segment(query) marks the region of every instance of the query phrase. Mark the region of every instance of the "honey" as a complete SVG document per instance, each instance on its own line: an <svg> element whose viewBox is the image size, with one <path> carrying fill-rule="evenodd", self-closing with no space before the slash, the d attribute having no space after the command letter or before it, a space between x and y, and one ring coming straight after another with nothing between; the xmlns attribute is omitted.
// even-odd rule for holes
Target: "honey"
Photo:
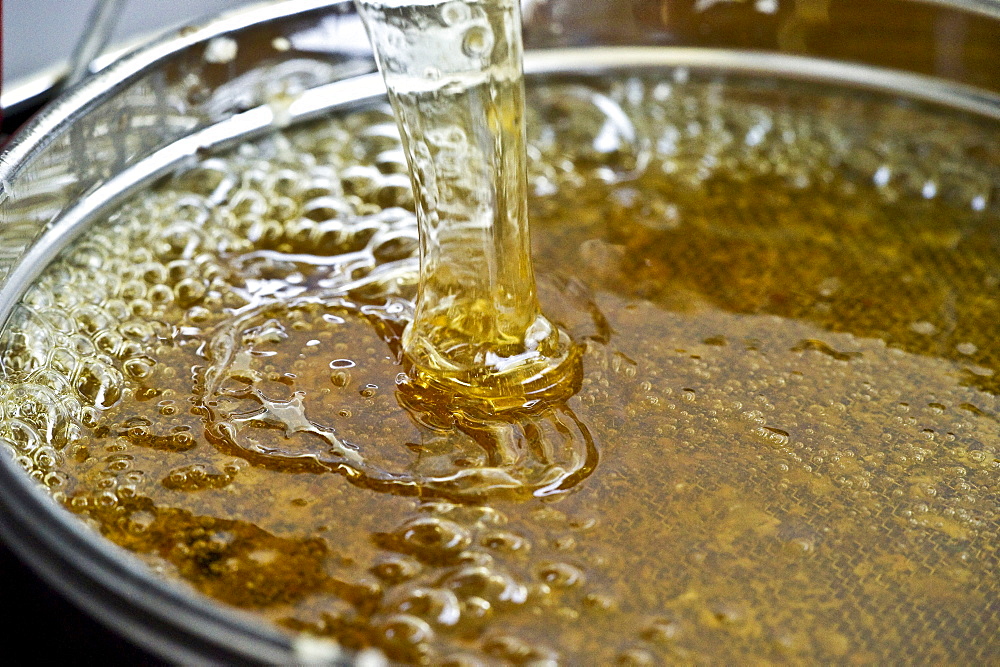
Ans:
<svg viewBox="0 0 1000 667"><path fill-rule="evenodd" d="M450 413L485 410L492 414L561 400L574 389L580 361L569 339L539 310L528 235L525 135L520 3L512 0L404 3L362 0L358 4L400 131L402 146L411 175L420 242L420 276L414 314L402 333L402 347L410 372L414 402L434 401Z"/></svg>
<svg viewBox="0 0 1000 667"><path fill-rule="evenodd" d="M998 128L958 111L825 85L670 70L638 75L553 76L528 83L529 208L539 308L580 350L580 377L572 397L510 417L439 410L401 390L403 328L413 315L418 247L413 198L392 117L386 107L358 108L205 159L125 204L64 254L28 292L2 336L4 447L70 511L163 576L291 631L331 639L349 648L376 647L393 660L427 664L554 663L996 661L1000 616L996 606L1000 499L999 338Z"/></svg>

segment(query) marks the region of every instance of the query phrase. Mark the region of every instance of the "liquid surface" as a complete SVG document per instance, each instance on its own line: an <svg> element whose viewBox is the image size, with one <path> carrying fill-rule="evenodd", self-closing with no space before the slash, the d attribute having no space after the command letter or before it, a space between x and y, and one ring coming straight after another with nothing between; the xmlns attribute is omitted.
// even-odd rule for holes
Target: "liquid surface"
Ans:
<svg viewBox="0 0 1000 667"><path fill-rule="evenodd" d="M6 448L61 502L112 541L140 555L153 570L288 629L332 638L349 647L376 646L398 661L462 664L545 661L593 664L755 660L989 662L998 659L998 543L1000 528L1000 359L998 130L958 114L826 89L761 80L704 81L676 69L647 79L579 79L533 84L528 92L530 214L541 307L583 349L580 388L566 403L499 429L396 400L400 329L412 312L417 247L413 198L389 111L358 111L208 159L101 222L27 293L3 338L2 434ZM585 472L574 479L547 477L556 469Z"/></svg>

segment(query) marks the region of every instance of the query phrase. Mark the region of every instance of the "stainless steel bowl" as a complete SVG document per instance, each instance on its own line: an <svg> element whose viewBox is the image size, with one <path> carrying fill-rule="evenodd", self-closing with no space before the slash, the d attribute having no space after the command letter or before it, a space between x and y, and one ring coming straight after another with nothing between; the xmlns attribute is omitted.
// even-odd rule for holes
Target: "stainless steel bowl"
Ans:
<svg viewBox="0 0 1000 667"><path fill-rule="evenodd" d="M284 125L320 115L337 105L383 94L363 30L348 1L293 0L237 12L202 26L184 29L121 58L52 102L17 134L0 158L0 321L5 320L27 287L65 246L85 232L90 220L115 206L120 199L195 159L203 150L221 148ZM528 70L547 71L570 59L597 69L668 65L773 73L788 77L842 82L886 90L905 90L1000 120L1000 2L993 0L882 0L878 3L766 0L753 2L652 0L583 2L526 2L526 42L538 50L529 57ZM22 558L71 599L113 629L171 661L351 662L357 659L328 642L289 635L250 616L218 605L153 575L136 558L104 540L52 500L41 487L7 457L0 457L0 533Z"/></svg>

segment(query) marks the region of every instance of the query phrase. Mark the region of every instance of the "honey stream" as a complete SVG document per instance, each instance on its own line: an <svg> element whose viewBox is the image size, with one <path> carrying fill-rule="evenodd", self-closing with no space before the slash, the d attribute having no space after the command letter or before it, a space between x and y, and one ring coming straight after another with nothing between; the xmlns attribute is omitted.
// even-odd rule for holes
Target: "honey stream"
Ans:
<svg viewBox="0 0 1000 667"><path fill-rule="evenodd" d="M573 390L579 362L567 337L540 312L531 260L527 213L527 191L520 5L516 0L397 2L359 0L358 6L368 31L393 106L411 174L420 236L420 278L413 321L405 328L402 343L406 358L414 367L419 402L427 401L427 387L460 396L468 409L491 412L528 409L565 398Z"/></svg>

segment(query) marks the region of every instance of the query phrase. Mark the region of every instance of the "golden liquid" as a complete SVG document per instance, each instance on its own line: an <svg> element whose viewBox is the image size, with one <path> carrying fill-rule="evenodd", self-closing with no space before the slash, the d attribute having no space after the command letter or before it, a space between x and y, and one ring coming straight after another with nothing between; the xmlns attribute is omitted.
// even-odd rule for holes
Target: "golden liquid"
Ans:
<svg viewBox="0 0 1000 667"><path fill-rule="evenodd" d="M568 664L773 661L990 663L997 660L1000 479L999 243L997 128L960 114L830 89L765 80L689 81L681 70L646 79L584 78L529 86L530 206L540 307L583 349L580 390L563 405L485 433L429 406L399 404L395 379L402 370L399 340L416 290L414 205L388 110L359 111L273 137L195 166L121 209L56 262L29 292L4 335L3 436L23 466L84 522L144 559L155 572L293 631L331 638L350 648L376 646L396 660L441 664L554 660ZM540 480L554 464L584 472L555 493ZM459 469L493 471L466 487L441 481ZM519 463L538 474L502 485ZM533 452L538 442L560 442L562 450ZM346 275L362 287L336 292Z"/></svg>
<svg viewBox="0 0 1000 667"><path fill-rule="evenodd" d="M420 243L420 276L415 311L402 336L402 349L411 367L413 402L435 401L452 412L467 410L495 413L559 401L574 390L579 360L566 337L540 312L531 260L528 227L520 3L514 0L470 0L466 2L387 3L382 0L359 0L358 4L397 120L412 180Z"/></svg>

